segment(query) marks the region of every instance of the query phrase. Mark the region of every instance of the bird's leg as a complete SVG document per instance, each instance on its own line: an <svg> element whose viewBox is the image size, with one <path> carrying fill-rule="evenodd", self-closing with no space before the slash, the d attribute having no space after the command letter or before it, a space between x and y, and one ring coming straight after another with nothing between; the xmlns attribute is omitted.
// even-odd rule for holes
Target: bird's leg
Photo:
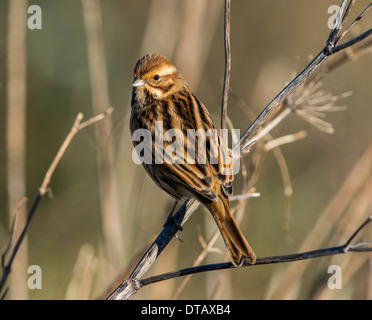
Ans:
<svg viewBox="0 0 372 320"><path fill-rule="evenodd" d="M175 220L173 215L178 202L178 200L175 200L169 213L167 216L166 220L163 226L164 227L165 227L173 223L181 232L183 229L183 227L176 221Z"/></svg>

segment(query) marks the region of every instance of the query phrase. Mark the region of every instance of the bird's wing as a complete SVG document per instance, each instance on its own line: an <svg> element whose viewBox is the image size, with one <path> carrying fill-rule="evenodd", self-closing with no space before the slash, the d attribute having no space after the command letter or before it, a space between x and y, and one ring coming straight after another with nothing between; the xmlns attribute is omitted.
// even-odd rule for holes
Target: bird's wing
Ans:
<svg viewBox="0 0 372 320"><path fill-rule="evenodd" d="M192 117L186 116L175 122L180 123L179 130L169 130L165 131L164 140L164 163L158 168L166 173L171 178L189 188L193 191L211 200L216 200L216 195L214 191L217 184L222 186L222 189L228 197L231 193L231 189L233 178L231 162L226 145L215 126L208 111L204 106L196 97L192 95L192 99L189 99L189 110L191 104L192 110Z"/></svg>

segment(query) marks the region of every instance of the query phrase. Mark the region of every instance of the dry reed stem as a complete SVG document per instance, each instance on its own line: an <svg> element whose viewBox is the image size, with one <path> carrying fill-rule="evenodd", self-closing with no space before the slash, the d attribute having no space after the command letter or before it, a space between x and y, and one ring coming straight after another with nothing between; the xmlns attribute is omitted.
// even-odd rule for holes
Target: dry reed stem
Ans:
<svg viewBox="0 0 372 320"><path fill-rule="evenodd" d="M26 189L26 168L25 164L26 146L26 48L26 34L27 4L27 0L9 1L8 43L7 62L7 107L6 130L7 164L7 183L8 199L9 217L20 200L25 197ZM25 239L17 260L13 266L13 276L11 279L11 295L13 299L28 299L28 289L26 285L27 279L28 251L27 239ZM17 238L21 233L22 227L26 220L26 209L21 207L18 217L18 222L14 227L14 237Z"/></svg>
<svg viewBox="0 0 372 320"><path fill-rule="evenodd" d="M329 230L332 232L332 236L328 243L335 243L345 234L351 233L356 227L357 221L359 221L371 212L372 204L370 197L372 193L372 169L370 172L366 172L366 176L364 180L364 183L356 193L351 196L350 203L347 211L342 218L341 222L334 221L335 229ZM341 267L342 273L342 286L343 288L347 287L349 282L352 278L368 260L368 256L360 255L354 256L347 256L341 260L340 257L333 256L323 262L323 266L337 265ZM339 290L329 290L328 286L324 285L325 286L319 286L317 290L312 297L312 299L337 299L339 296ZM358 288L351 286L349 292L350 298L354 290ZM346 298L343 294L342 292L342 299ZM316 283L315 275L313 282ZM367 239L368 237L368 231L367 233Z"/></svg>
<svg viewBox="0 0 372 320"><path fill-rule="evenodd" d="M83 244L80 249L73 269L71 278L68 284L65 296L65 300L87 300L90 298L90 294L93 283L94 275L97 265L98 260L95 256L94 251L94 247L90 244Z"/></svg>
<svg viewBox="0 0 372 320"><path fill-rule="evenodd" d="M175 47L174 62L178 69L196 94L204 68L209 53L219 20L223 6L223 1L205 0L189 0L183 2L183 13L180 20L177 47Z"/></svg>
<svg viewBox="0 0 372 320"><path fill-rule="evenodd" d="M231 41L230 37L231 29L231 0L225 0L224 3L224 51L225 55L224 72L221 108L221 129L227 129L227 113L229 93L230 86L231 70ZM224 271L222 271L219 276L218 284L220 284L219 288L222 288L223 284L225 281L224 273L226 275ZM211 281L215 281L214 275L207 274L207 284ZM216 286L211 295L218 295L219 290L216 291ZM227 291L226 289L225 293L228 294Z"/></svg>
<svg viewBox="0 0 372 320"><path fill-rule="evenodd" d="M112 129L111 119L107 118L96 126L96 133L98 152L97 151L98 162L99 188L102 224L102 228L104 243L104 251L110 268L116 270L120 267L124 257L123 234L120 226L121 216L120 212L116 176L114 172L113 159L113 151L112 140L109 139ZM104 112L105 108L110 105L109 100L108 83L102 29L102 23L100 3L96 0L82 0L83 15L85 24L87 47L91 87L92 103L93 110L96 115Z"/></svg>
<svg viewBox="0 0 372 320"><path fill-rule="evenodd" d="M334 243L341 238L344 233L349 234L357 227L357 221L361 221L365 216L371 213L372 203L371 199L372 189L372 166L370 171L366 172L366 176L364 180L364 184L352 198L349 206L340 223L335 222L337 226L330 240L330 243ZM334 265L336 264L340 266L342 271L342 285L346 286L352 277L368 260L368 256L359 256L353 257L349 256L339 263L339 259L333 257L329 260L328 265ZM337 294L337 290L328 290L324 287L315 294L315 299L329 299L333 297Z"/></svg>
<svg viewBox="0 0 372 320"><path fill-rule="evenodd" d="M179 2L172 0L152 0L151 3L148 16L146 20L146 28L142 40L141 48L139 54L142 56L151 52L158 52L170 57L173 56L178 36L180 19L178 19L178 12L180 4Z"/></svg>
<svg viewBox="0 0 372 320"><path fill-rule="evenodd" d="M366 149L346 178L336 194L330 202L324 211L319 217L313 228L310 231L308 237L304 240L303 244L299 247L299 251L304 251L310 248L319 247L328 235L327 226L332 225L335 221L339 221L340 217L354 196L365 182L365 177L366 167L371 171L372 159L372 143ZM281 277L281 280L271 298L276 299L285 299L298 282L308 265L309 261L303 261L289 266Z"/></svg>

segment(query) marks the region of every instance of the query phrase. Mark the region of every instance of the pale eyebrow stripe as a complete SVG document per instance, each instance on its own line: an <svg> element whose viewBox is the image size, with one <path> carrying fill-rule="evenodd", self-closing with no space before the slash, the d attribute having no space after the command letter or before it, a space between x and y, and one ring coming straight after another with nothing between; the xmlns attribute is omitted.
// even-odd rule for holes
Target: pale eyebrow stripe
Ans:
<svg viewBox="0 0 372 320"><path fill-rule="evenodd" d="M165 66L161 68L157 74L160 76L168 75L174 73L176 70L177 69L173 66Z"/></svg>

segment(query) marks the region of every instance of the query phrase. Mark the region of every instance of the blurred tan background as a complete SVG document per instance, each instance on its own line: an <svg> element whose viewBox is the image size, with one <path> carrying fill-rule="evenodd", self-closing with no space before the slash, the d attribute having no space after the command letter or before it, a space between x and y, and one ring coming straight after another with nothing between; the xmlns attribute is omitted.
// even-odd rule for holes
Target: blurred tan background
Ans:
<svg viewBox="0 0 372 320"><path fill-rule="evenodd" d="M108 130L100 140L109 154L108 188L102 188L98 154L99 150L94 125L78 133L67 150L51 181L52 198L45 196L37 209L28 233L25 267L38 264L42 270L42 290L29 290L25 281L9 282L8 299L96 299L142 250L146 248L160 231L172 202L169 196L155 186L142 168L132 162L132 147L128 127L132 73L136 61L145 53L156 52L167 55L176 65L197 95L209 109L218 125L224 68L223 27L223 0L107 0L99 2L101 7L90 9L78 0L29 1L25 7L36 4L42 9L42 30L27 30L25 43L27 70L26 85L24 183L29 209L47 169L78 113L82 112L86 119L98 113L93 107L97 100L106 102L115 108L110 120L105 119ZM322 133L296 116L291 116L272 132L274 138L305 129L308 133L307 138L281 148L289 170L293 191L288 230L282 229L284 194L283 183L276 159L271 152L267 155L255 189L262 195L248 202L241 228L259 257L298 252L324 211L341 189L349 174L372 142L372 54L365 54L342 65L325 78L323 88L335 95L352 90L353 95L340 101L336 105L348 105L348 110L328 114L326 120L334 125L335 134ZM329 36L327 7L341 2L329 0L298 1L292 0L232 0L231 20L232 65L231 86L256 115L279 92L294 73L306 65L310 55L316 55L322 48ZM221 289L215 288L220 273L214 272L193 276L180 295L179 299L207 299L211 296L224 299L322 299L372 299L372 255L354 253L331 258L314 259L306 265L301 262L230 270L225 275ZM305 250L310 250L343 244L359 224L372 213L371 158L370 148L354 184L341 195L346 205L330 208L336 211L317 231L325 238ZM10 1L0 1L0 251L4 251L8 238L10 205L7 157L9 150L6 142L7 114L7 55ZM174 239L150 270L147 276L191 266L202 249L198 236L198 225L204 238L208 239L216 227L206 210L198 209L179 234L183 242ZM103 76L93 91L91 82L92 62L88 58L87 19L96 15L101 18L105 65ZM170 299L183 279L177 279L142 288L132 299ZM228 113L235 127L244 131L251 122L230 96ZM343 289L329 290L327 268L333 264L341 265L343 273ZM361 32L372 27L371 11L354 31ZM208 255L207 263L223 261L224 257L214 251ZM358 1L352 12L354 18L370 1ZM12 277L27 280L29 276L21 266L18 274L14 270ZM372 239L370 227L358 239ZM285 277L295 280L289 284L281 282ZM102 90L103 100L94 96ZM221 240L216 245L225 250Z"/></svg>

